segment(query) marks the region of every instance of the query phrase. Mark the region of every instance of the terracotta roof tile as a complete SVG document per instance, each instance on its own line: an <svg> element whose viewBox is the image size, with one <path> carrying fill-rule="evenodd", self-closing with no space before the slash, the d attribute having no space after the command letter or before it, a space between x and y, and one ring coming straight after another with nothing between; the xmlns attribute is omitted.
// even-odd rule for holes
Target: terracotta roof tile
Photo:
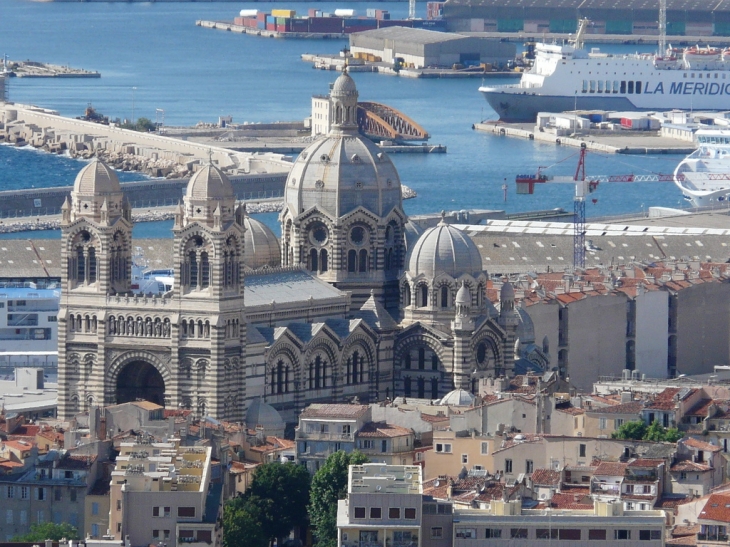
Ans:
<svg viewBox="0 0 730 547"><path fill-rule="evenodd" d="M703 508L698 516L698 519L718 521L719 522L730 523L730 496L718 494L711 494L708 498Z"/></svg>
<svg viewBox="0 0 730 547"><path fill-rule="evenodd" d="M378 438L389 437L399 437L413 433L413 430L399 426L390 424L383 422L377 423L368 423L355 435L358 437Z"/></svg>
<svg viewBox="0 0 730 547"><path fill-rule="evenodd" d="M698 449L698 450L714 452L718 452L722 449L719 447L693 438L689 437L680 441L680 442L687 446Z"/></svg>
<svg viewBox="0 0 730 547"><path fill-rule="evenodd" d="M554 471L550 469L541 468L535 470L532 475L531 479L534 485L551 486L559 486L562 474L558 471Z"/></svg>
<svg viewBox="0 0 730 547"><path fill-rule="evenodd" d="M594 473L594 476L623 476L628 464L619 462L601 462L598 466Z"/></svg>
<svg viewBox="0 0 730 547"><path fill-rule="evenodd" d="M579 494L569 493L555 493L550 501L550 506L554 508L569 510L589 510L594 508L594 504L590 497Z"/></svg>
<svg viewBox="0 0 730 547"><path fill-rule="evenodd" d="M641 401L634 401L626 403L590 409L589 412L599 414L616 414L639 415L644 406Z"/></svg>
<svg viewBox="0 0 730 547"><path fill-rule="evenodd" d="M356 419L361 417L368 411L369 407L365 405L333 404L312 404L303 411L300 415L301 418L343 418Z"/></svg>
<svg viewBox="0 0 730 547"><path fill-rule="evenodd" d="M694 462L687 460L676 462L670 469L671 472L705 472L713 470L710 466Z"/></svg>

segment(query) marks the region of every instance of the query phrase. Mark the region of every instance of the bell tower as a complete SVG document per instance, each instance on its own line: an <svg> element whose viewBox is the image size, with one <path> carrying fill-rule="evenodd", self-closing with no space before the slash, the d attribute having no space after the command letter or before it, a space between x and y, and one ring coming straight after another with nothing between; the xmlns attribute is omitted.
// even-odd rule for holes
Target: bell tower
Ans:
<svg viewBox="0 0 730 547"><path fill-rule="evenodd" d="M116 173L102 161L94 160L80 171L75 180L70 200L66 199L62 207L61 227L62 231L62 294L58 319L59 357L59 417L66 418L77 412L88 409L90 405L104 403L104 363L95 356L104 352L105 311L106 301L109 296L128 293L130 287L131 267L131 209L122 192Z"/></svg>
<svg viewBox="0 0 730 547"><path fill-rule="evenodd" d="M244 243L244 211L237 205L233 188L226 174L211 163L201 169L190 179L183 202L176 212L173 232L174 266L176 283L173 292L179 310L179 319L173 329L173 346L171 369L175 371L170 402L172 406L192 409L199 415L208 415L218 419L241 420L244 414L246 326L244 312L244 282L242 274Z"/></svg>

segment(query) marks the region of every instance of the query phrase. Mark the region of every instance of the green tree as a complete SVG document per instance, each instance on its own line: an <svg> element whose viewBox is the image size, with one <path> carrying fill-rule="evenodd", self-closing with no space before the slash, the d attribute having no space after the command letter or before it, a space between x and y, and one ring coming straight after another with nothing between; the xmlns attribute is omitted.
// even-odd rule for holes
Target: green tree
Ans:
<svg viewBox="0 0 730 547"><path fill-rule="evenodd" d="M278 544L281 545L281 539L288 535L294 527L307 525L307 507L309 503L310 486L311 478L305 467L291 463L269 463L259 466L255 471L252 482L246 494L258 498L261 510L260 520L263 533L268 539L279 538Z"/></svg>
<svg viewBox="0 0 730 547"><path fill-rule="evenodd" d="M222 522L223 534L222 541L224 547L267 547L269 542L263 530L262 517L262 507L271 501L262 500L255 496L240 496L228 501L224 506Z"/></svg>
<svg viewBox="0 0 730 547"><path fill-rule="evenodd" d="M683 437L677 428L665 428L657 421L653 421L648 427L644 436L644 440L662 442L670 442L675 443Z"/></svg>
<svg viewBox="0 0 730 547"><path fill-rule="evenodd" d="M642 420L638 420L636 421L632 421L626 422L619 427L620 428L612 433L612 438L617 439L625 439L640 440L644 439L647 427Z"/></svg>
<svg viewBox="0 0 730 547"><path fill-rule="evenodd" d="M41 543L48 539L55 541L59 541L63 539L72 540L76 540L80 539L76 528L67 523L57 524L50 522L31 525L29 533L20 535L14 537L9 541L16 542Z"/></svg>
<svg viewBox="0 0 730 547"><path fill-rule="evenodd" d="M343 451L339 451L330 455L325 463L315 474L312 480L309 510L310 522L315 528L314 532L317 547L337 547L337 528L336 524L338 500L344 498L347 492L348 470L350 465L357 465L367 462L368 458L358 451L348 454Z"/></svg>

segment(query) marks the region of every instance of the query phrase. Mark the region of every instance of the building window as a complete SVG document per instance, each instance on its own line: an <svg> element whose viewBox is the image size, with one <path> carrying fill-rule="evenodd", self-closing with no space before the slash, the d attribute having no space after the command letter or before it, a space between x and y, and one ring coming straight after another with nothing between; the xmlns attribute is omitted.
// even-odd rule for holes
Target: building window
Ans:
<svg viewBox="0 0 730 547"><path fill-rule="evenodd" d="M404 513L404 518L408 520L412 520L416 519L416 508L405 508Z"/></svg>
<svg viewBox="0 0 730 547"><path fill-rule="evenodd" d="M541 529L537 528L536 531L536 539L558 539L558 529Z"/></svg>
<svg viewBox="0 0 730 547"><path fill-rule="evenodd" d="M382 509L379 507L371 507L370 510L370 519L381 519L382 517Z"/></svg>
<svg viewBox="0 0 730 547"><path fill-rule="evenodd" d="M45 488L40 487L36 489L36 499L39 501L45 501L46 499L46 493Z"/></svg>
<svg viewBox="0 0 730 547"><path fill-rule="evenodd" d="M93 538L98 538L99 534L99 528L98 524L92 524L91 527L91 534Z"/></svg>
<svg viewBox="0 0 730 547"><path fill-rule="evenodd" d="M599 429L603 430L607 428L607 419L605 418L599 418Z"/></svg>
<svg viewBox="0 0 730 547"><path fill-rule="evenodd" d="M119 511L120 511L122 507L122 503L121 499L118 499L116 502L116 510ZM154 507L153 510L153 516L159 516L154 514Z"/></svg>
<svg viewBox="0 0 730 547"><path fill-rule="evenodd" d="M687 473L685 472L680 472L680 480L686 480L687 478Z"/></svg>
<svg viewBox="0 0 730 547"><path fill-rule="evenodd" d="M99 503L97 502L92 502L91 507L91 514L94 515L98 515L99 513Z"/></svg>
<svg viewBox="0 0 730 547"><path fill-rule="evenodd" d="M7 489L7 498L10 499L14 498L15 496L15 486L8 486Z"/></svg>
<svg viewBox="0 0 730 547"><path fill-rule="evenodd" d="M624 421L623 419L615 419L614 422L614 429L617 430L623 425Z"/></svg>
<svg viewBox="0 0 730 547"><path fill-rule="evenodd" d="M559 529L559 540L581 540L581 529Z"/></svg>
<svg viewBox="0 0 730 547"><path fill-rule="evenodd" d="M476 529L472 528L457 528L456 533L456 538L467 539L476 539Z"/></svg>
<svg viewBox="0 0 730 547"><path fill-rule="evenodd" d="M62 490L59 488L58 488L54 490L54 500L57 501L61 501L62 499Z"/></svg>
<svg viewBox="0 0 730 547"><path fill-rule="evenodd" d="M29 497L29 488L25 486L21 486L21 499L28 499Z"/></svg>
<svg viewBox="0 0 730 547"><path fill-rule="evenodd" d="M27 524L28 519L27 512L26 510L21 510L20 513L20 524L24 525Z"/></svg>
<svg viewBox="0 0 730 547"><path fill-rule="evenodd" d="M661 540L661 530L639 530L639 540L643 541L656 540Z"/></svg>
<svg viewBox="0 0 730 547"><path fill-rule="evenodd" d="M195 507L178 507L177 514L178 517L187 518L194 518L195 516Z"/></svg>
<svg viewBox="0 0 730 547"><path fill-rule="evenodd" d="M366 515L366 512L365 507L355 507L354 512L354 518L359 519L364 519Z"/></svg>
<svg viewBox="0 0 730 547"><path fill-rule="evenodd" d="M443 528L441 527L432 527L431 530L431 538L434 539L442 539L443 537Z"/></svg>
<svg viewBox="0 0 730 547"><path fill-rule="evenodd" d="M374 441L372 440L363 440L362 443L362 448L367 449L373 449L374 447Z"/></svg>
<svg viewBox="0 0 730 547"><path fill-rule="evenodd" d="M603 541L607 539L606 529L589 529L588 534L588 540L601 540Z"/></svg>
<svg viewBox="0 0 730 547"><path fill-rule="evenodd" d="M6 512L6 524L13 524L13 510L11 509L7 509Z"/></svg>
<svg viewBox="0 0 730 547"><path fill-rule="evenodd" d="M45 522L45 515L43 510L38 510L37 513L37 523L40 524Z"/></svg>
<svg viewBox="0 0 730 547"><path fill-rule="evenodd" d="M512 473L512 460L510 459L506 459L505 462L505 473Z"/></svg>
<svg viewBox="0 0 730 547"><path fill-rule="evenodd" d="M584 444L580 444L579 447L579 457L583 458L586 457L586 445Z"/></svg>
<svg viewBox="0 0 730 547"><path fill-rule="evenodd" d="M388 515L389 519L400 519L400 508L390 507Z"/></svg>
<svg viewBox="0 0 730 547"><path fill-rule="evenodd" d="M482 455L486 455L490 452L488 452L488 447L489 443L487 442L481 442L481 453Z"/></svg>
<svg viewBox="0 0 730 547"><path fill-rule="evenodd" d="M154 529L153 529L152 533L152 537L157 540L158 539L160 539L160 530Z"/></svg>
<svg viewBox="0 0 730 547"><path fill-rule="evenodd" d="M527 539L528 536L528 532L526 528L512 528L510 532L510 537L513 539Z"/></svg>
<svg viewBox="0 0 730 547"><path fill-rule="evenodd" d="M461 458L462 464L467 464L468 462L468 454L462 454Z"/></svg>
<svg viewBox="0 0 730 547"><path fill-rule="evenodd" d="M492 538L494 539L498 539L502 537L502 530L500 529L489 529L489 528L485 530L485 538L488 539Z"/></svg>
<svg viewBox="0 0 730 547"><path fill-rule="evenodd" d="M452 451L452 445L447 443L444 444L438 443L436 445L436 452L443 453L451 453Z"/></svg>
<svg viewBox="0 0 730 547"><path fill-rule="evenodd" d="M616 529L618 530L614 530L614 539L617 540L630 540L631 538L631 532L630 530L622 529Z"/></svg>
<svg viewBox="0 0 730 547"><path fill-rule="evenodd" d="M534 460L526 460L526 473L533 473L534 466L533 461Z"/></svg>
<svg viewBox="0 0 730 547"><path fill-rule="evenodd" d="M48 316L47 321L50 322L57 322L57 316Z"/></svg>

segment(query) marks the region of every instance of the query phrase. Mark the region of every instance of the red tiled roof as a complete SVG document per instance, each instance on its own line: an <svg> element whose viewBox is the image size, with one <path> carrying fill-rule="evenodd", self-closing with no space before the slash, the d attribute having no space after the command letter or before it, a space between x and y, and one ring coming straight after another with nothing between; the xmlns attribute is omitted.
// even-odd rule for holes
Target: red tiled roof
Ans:
<svg viewBox="0 0 730 547"><path fill-rule="evenodd" d="M701 530L701 525L697 524L694 524L686 526L675 526L671 533L672 537L681 537L694 535L698 534Z"/></svg>
<svg viewBox="0 0 730 547"><path fill-rule="evenodd" d="M23 451L30 450L35 443L32 443L20 441L5 441L3 444L8 447L17 450Z"/></svg>
<svg viewBox="0 0 730 547"><path fill-rule="evenodd" d="M356 435L357 437L378 438L386 437L390 438L395 437L400 437L406 435L413 434L412 430L407 428L382 422L376 423L367 423Z"/></svg>
<svg viewBox="0 0 730 547"><path fill-rule="evenodd" d="M698 449L698 450L714 452L718 452L722 449L720 447L689 437L690 438L682 439L680 442L687 446Z"/></svg>
<svg viewBox="0 0 730 547"><path fill-rule="evenodd" d="M589 510L594 508L594 504L590 497L579 494L569 493L555 493L550 502L550 506L554 508L572 510Z"/></svg>
<svg viewBox="0 0 730 547"><path fill-rule="evenodd" d="M365 405L335 404L312 404L303 411L300 415L301 418L347 418L354 419L362 417L368 411L369 407Z"/></svg>
<svg viewBox="0 0 730 547"><path fill-rule="evenodd" d="M561 478L561 473L550 469L541 468L534 471L531 477L532 483L536 485L555 486L559 486Z"/></svg>
<svg viewBox="0 0 730 547"><path fill-rule="evenodd" d="M683 460L674 464L670 469L671 472L705 472L713 470L710 466L693 462L688 460Z"/></svg>
<svg viewBox="0 0 730 547"><path fill-rule="evenodd" d="M634 401L610 406L589 409L589 412L600 414L620 414L639 415L644 406L641 401Z"/></svg>
<svg viewBox="0 0 730 547"><path fill-rule="evenodd" d="M716 521L730 523L730 496L718 494L711 494L708 498L703 509L698 516L699 519Z"/></svg>
<svg viewBox="0 0 730 547"><path fill-rule="evenodd" d="M684 504L688 499L684 496L673 496L671 497L663 497L659 498L655 504L655 509L674 510L680 505Z"/></svg>
<svg viewBox="0 0 730 547"><path fill-rule="evenodd" d="M433 415L425 413L421 413L421 419L426 422L433 423L437 422L448 421L449 419L447 416L443 415Z"/></svg>
<svg viewBox="0 0 730 547"><path fill-rule="evenodd" d="M689 535L691 536L686 536L674 538L666 540L665 545L674 545L692 547L697 545L697 535Z"/></svg>
<svg viewBox="0 0 730 547"><path fill-rule="evenodd" d="M65 456L60 460L57 467L60 469L88 469L96 461L97 457L96 455L89 455L91 456L76 454L71 454L67 452Z"/></svg>
<svg viewBox="0 0 730 547"><path fill-rule="evenodd" d="M707 417L707 411L709 407L714 401L711 399L701 399L697 404L684 414L686 416L692 416Z"/></svg>
<svg viewBox="0 0 730 547"><path fill-rule="evenodd" d="M613 462L601 462L598 466L594 473L594 476L623 476L626 468L628 465L627 463Z"/></svg>

